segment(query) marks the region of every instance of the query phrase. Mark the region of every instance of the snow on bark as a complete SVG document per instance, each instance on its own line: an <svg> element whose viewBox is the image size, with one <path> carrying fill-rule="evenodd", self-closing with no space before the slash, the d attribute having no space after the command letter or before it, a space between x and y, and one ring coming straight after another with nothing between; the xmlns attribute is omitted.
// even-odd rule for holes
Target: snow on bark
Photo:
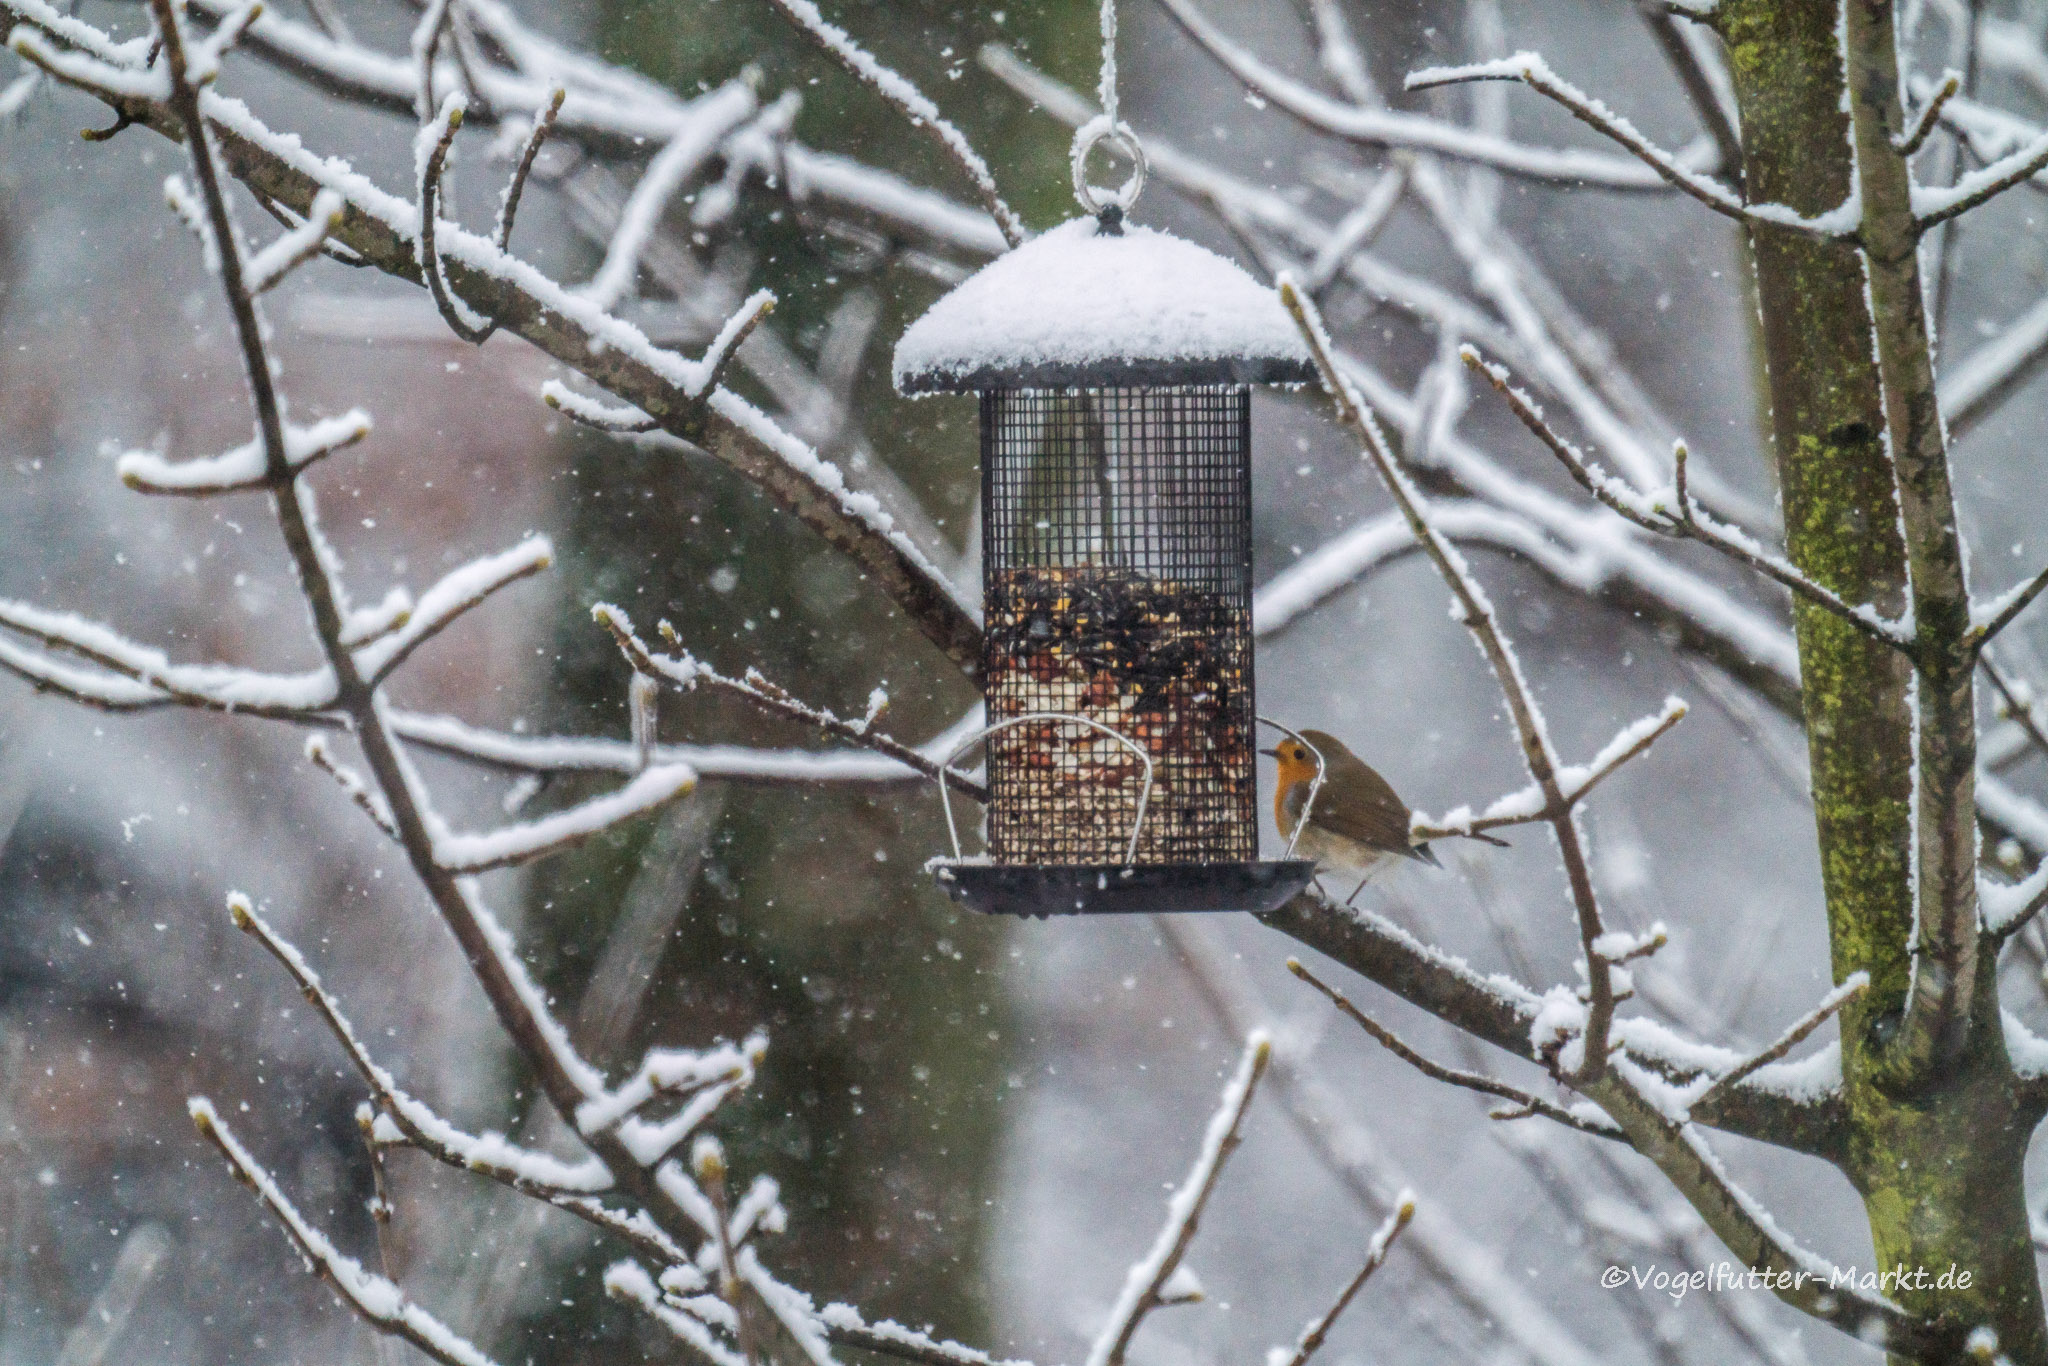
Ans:
<svg viewBox="0 0 2048 1366"><path fill-rule="evenodd" d="M263 485L268 475L260 436L218 455L184 461L171 461L155 451L140 450L125 453L116 460L116 473L127 486L142 492L191 496L238 491ZM285 424L286 455L293 471L302 470L317 460L366 439L373 427L370 415L358 408L305 426Z"/></svg>
<svg viewBox="0 0 2048 1366"><path fill-rule="evenodd" d="M309 1261L357 1313L386 1332L401 1335L447 1366L496 1366L492 1359L407 1297L396 1283L364 1269L357 1261L342 1254L324 1234L304 1217L267 1171L234 1136L209 1100L196 1096L187 1101L188 1112L205 1137L218 1146L244 1181L252 1187Z"/></svg>
<svg viewBox="0 0 2048 1366"><path fill-rule="evenodd" d="M649 768L617 791L528 822L518 823L485 833L459 834L438 830L434 834L434 852L440 867L466 875L511 866L554 853L590 838L622 822L655 810L695 789L698 774L686 764L668 764Z"/></svg>

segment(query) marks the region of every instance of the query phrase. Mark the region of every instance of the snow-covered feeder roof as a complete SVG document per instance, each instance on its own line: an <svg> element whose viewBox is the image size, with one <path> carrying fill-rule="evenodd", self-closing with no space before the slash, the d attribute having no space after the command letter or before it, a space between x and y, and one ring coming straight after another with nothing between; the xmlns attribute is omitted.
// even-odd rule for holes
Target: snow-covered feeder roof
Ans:
<svg viewBox="0 0 2048 1366"><path fill-rule="evenodd" d="M905 331L896 348L893 373L899 391L908 395L1031 388L1086 388L1305 382L1315 379L1314 365L1295 325L1272 293L1232 262L1202 247L1150 228L1127 225L1113 234L1088 215L1071 220L994 260L944 297Z"/></svg>

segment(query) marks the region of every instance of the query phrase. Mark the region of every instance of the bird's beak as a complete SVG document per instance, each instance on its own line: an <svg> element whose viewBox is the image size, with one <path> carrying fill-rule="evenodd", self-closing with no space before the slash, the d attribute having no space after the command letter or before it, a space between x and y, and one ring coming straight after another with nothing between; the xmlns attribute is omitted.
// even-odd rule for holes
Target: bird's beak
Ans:
<svg viewBox="0 0 2048 1366"><path fill-rule="evenodd" d="M1259 754L1269 757L1278 758L1278 750L1271 748L1263 748L1258 750Z"/></svg>

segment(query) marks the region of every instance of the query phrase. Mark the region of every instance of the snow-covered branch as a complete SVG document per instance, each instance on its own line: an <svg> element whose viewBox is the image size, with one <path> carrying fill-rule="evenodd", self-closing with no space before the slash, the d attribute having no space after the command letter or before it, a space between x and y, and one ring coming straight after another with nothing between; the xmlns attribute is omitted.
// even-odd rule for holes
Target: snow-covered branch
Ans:
<svg viewBox="0 0 2048 1366"><path fill-rule="evenodd" d="M1938 127L1942 108L1960 91L1963 81L1962 73L1950 68L1907 127L1894 140L1894 146L1902 156L1910 158L1922 148L1930 135Z"/></svg>
<svg viewBox="0 0 2048 1366"><path fill-rule="evenodd" d="M1578 805L1601 782L1631 760L1639 756L1688 714L1687 703L1670 696L1659 711L1622 728L1586 765L1564 765L1556 771L1559 796L1567 808ZM1411 837L1422 840L1457 837L1475 838L1492 829L1549 820L1558 814L1547 807L1541 787L1532 785L1502 797L1476 815L1468 808L1460 808L1434 820L1416 820L1411 826Z"/></svg>
<svg viewBox="0 0 2048 1366"><path fill-rule="evenodd" d="M686 124L652 159L633 190L598 271L582 292L596 307L608 310L633 295L640 255L670 203L716 153L724 138L755 112L756 102L746 87L732 86L709 112L712 116Z"/></svg>
<svg viewBox="0 0 2048 1366"><path fill-rule="evenodd" d="M395 1283L362 1267L357 1261L342 1254L325 1234L307 1220L269 1174L230 1131L209 1100L193 1096L187 1108L200 1133L220 1151L239 1181L253 1189L301 1253L353 1312L379 1331L405 1339L442 1366L496 1366L492 1359L406 1296Z"/></svg>
<svg viewBox="0 0 2048 1366"><path fill-rule="evenodd" d="M1515 1109L1493 1112L1491 1118L1508 1120L1538 1115L1579 1131L1611 1139L1623 1137L1610 1123L1577 1115L1565 1107L1488 1076L1439 1064L1418 1052L1352 1003L1346 996L1316 976L1296 958L1288 958L1286 965L1291 972L1326 997L1339 1012L1344 1014L1389 1051L1430 1079L1509 1102Z"/></svg>
<svg viewBox="0 0 2048 1366"><path fill-rule="evenodd" d="M432 115L424 119L415 138L416 263L436 307L452 332L462 340L479 346L496 333L497 319L478 315L448 284L438 242L442 183L449 154L467 111L467 99L460 91L451 91ZM448 0L435 0L421 22L422 30L431 26L436 10L444 14ZM422 90L430 93L431 85L423 82ZM422 65L430 69L430 59Z"/></svg>
<svg viewBox="0 0 2048 1366"><path fill-rule="evenodd" d="M695 790L699 775L687 765L675 764L647 768L621 789L537 819L507 826L487 833L462 834L438 830L433 835L434 856L439 866L450 873L467 875L517 865L562 852L630 820L643 816Z"/></svg>
<svg viewBox="0 0 2048 1366"><path fill-rule="evenodd" d="M309 738L303 751L308 762L332 778L356 807L365 814L380 831L396 841L401 837L393 819L388 801L353 769L339 762L331 753L323 736L316 735Z"/></svg>
<svg viewBox="0 0 2048 1366"><path fill-rule="evenodd" d="M2048 904L2048 860L2044 860L2029 876L2017 883L2001 885L1980 879L1979 898L1981 922L1984 933L2000 941L2010 940Z"/></svg>
<svg viewBox="0 0 2048 1366"><path fill-rule="evenodd" d="M568 1195L592 1195L614 1185L610 1171L595 1157L573 1164L514 1144L499 1134L468 1135L401 1088L389 1072L375 1061L337 1002L300 951L273 928L245 895L231 894L227 904L235 926L251 937L286 970L301 994L335 1038L370 1091L380 1122L378 1134L388 1125L394 1130L379 1141L406 1143L451 1166L480 1174L528 1194L546 1198Z"/></svg>
<svg viewBox="0 0 2048 1366"><path fill-rule="evenodd" d="M479 558L450 572L421 594L402 625L374 639L354 651L357 667L372 686L388 678L414 651L499 590L548 569L553 563L552 543L545 536L533 536L510 549Z"/></svg>
<svg viewBox="0 0 2048 1366"><path fill-rule="evenodd" d="M913 751L922 761L914 766L877 753L758 748L734 744L656 744L646 758L654 765L688 765L703 778L761 784L896 783L932 778L926 770L982 724L977 708ZM522 777L551 777L582 774L610 774L627 777L641 771L641 752L631 741L598 737L520 735L478 727L456 719L393 709L386 714L393 733L413 747ZM955 788L972 796L974 790L955 783Z"/></svg>
<svg viewBox="0 0 2048 1366"><path fill-rule="evenodd" d="M82 660L137 687L125 689L99 675L81 673L0 642L0 664L35 682L67 690L73 688L134 706L164 702L202 709L295 720L309 720L333 706L338 695L332 670L317 669L291 675L278 675L222 664L178 664L158 649L137 643L104 625L72 613L52 611L24 603L0 600L0 627Z"/></svg>
<svg viewBox="0 0 2048 1366"><path fill-rule="evenodd" d="M770 0L771 4L805 36L909 119L912 126L928 133L938 143L947 157L966 175L1011 247L1022 244L1026 235L1022 222L1002 197L986 163L954 124L945 119L933 102L902 75L878 62L843 30L824 19L812 0Z"/></svg>
<svg viewBox="0 0 2048 1366"><path fill-rule="evenodd" d="M152 451L131 451L117 458L116 473L129 488L154 495L201 496L255 489L265 486L269 478L261 436L219 455L175 463ZM289 474L297 475L319 459L364 440L372 430L371 416L358 408L304 427L286 423L283 433Z"/></svg>
<svg viewBox="0 0 2048 1366"><path fill-rule="evenodd" d="M315 199L302 223L251 257L248 263L248 288L258 295L272 289L302 264L320 254L329 233L339 224L344 208L340 195L324 190Z"/></svg>
<svg viewBox="0 0 2048 1366"><path fill-rule="evenodd" d="M611 434L633 435L650 433L660 429L659 421L638 408L628 405L611 405L576 392L558 380L544 381L541 391L542 402L580 425Z"/></svg>
<svg viewBox="0 0 2048 1366"><path fill-rule="evenodd" d="M1733 1067L1717 1075L1697 1093L1696 1102L1711 1102L1764 1067L1785 1057L1790 1051L1869 987L1869 974L1859 971L1850 975L1815 1007L1781 1034L1772 1044Z"/></svg>
<svg viewBox="0 0 2048 1366"><path fill-rule="evenodd" d="M1623 1128L1631 1144L1660 1170L1740 1263L1773 1274L1768 1284L1781 1301L1852 1336L1883 1341L1889 1351L1929 1362L1953 1356L1960 1333L1950 1325L1923 1320L1855 1284L1855 1279L1792 1240L1770 1212L1736 1182L1683 1108L1683 1103L1667 1084L1623 1055L1589 1093Z"/></svg>
<svg viewBox="0 0 2048 1366"><path fill-rule="evenodd" d="M1555 74L1539 54L1524 51L1502 59L1460 66L1424 68L1408 74L1404 88L1416 91L1478 81L1514 81L1527 85L1567 109L1574 117L1625 148L1664 181L1714 211L1742 223L1766 223L1828 240L1852 236L1860 220L1860 207L1852 200L1827 215L1809 219L1779 204L1747 205L1735 192L1683 164L1679 158L1657 146L1624 117Z"/></svg>
<svg viewBox="0 0 2048 1366"><path fill-rule="evenodd" d="M1274 1366L1305 1366L1323 1344L1335 1323L1370 1278L1384 1263L1395 1241L1413 1219L1416 1207L1412 1192L1403 1189L1395 1198L1395 1208L1370 1239L1362 1266L1329 1309L1305 1326L1291 1353L1273 1353L1268 1356Z"/></svg>
<svg viewBox="0 0 2048 1366"><path fill-rule="evenodd" d="M1563 1044L1556 1061L1564 1078L1579 1089L1599 1079L1607 1069L1608 1035L1616 1000L1610 964L1594 950L1605 929L1579 829L1560 783L1559 764L1545 720L1487 596L1455 547L1432 526L1425 497L1395 460L1376 419L1362 397L1338 367L1319 311L1284 274L1278 285L1279 299L1296 321L1341 422L1360 439L1363 455L1395 502L1414 537L1453 595L1455 616L1468 629L1493 672L1516 731L1525 765L1543 798L1549 824L1561 854L1578 923L1591 1003L1577 1037Z"/></svg>
<svg viewBox="0 0 2048 1366"><path fill-rule="evenodd" d="M544 143L552 133L567 95L567 87L557 81L533 117L531 127L513 171L501 196L492 236L493 243L501 253L508 251L522 197L534 164Z"/></svg>
<svg viewBox="0 0 2048 1366"><path fill-rule="evenodd" d="M656 677L685 692L703 686L736 695L767 713L794 720L874 751L932 779L943 778L951 788L984 803L990 800L986 786L950 768L941 769L941 762L872 727L889 701L886 692L878 688L871 693L867 713L859 720L847 720L824 708L805 703L751 668L742 678L730 677L685 652L672 656L657 656L640 640L624 611L602 602L592 608L593 617L610 631L635 673ZM672 645L680 645L665 622L659 624Z"/></svg>
<svg viewBox="0 0 2048 1366"><path fill-rule="evenodd" d="M2028 180L2048 166L2048 131L2043 131L2030 142L1998 160L1960 177L1953 185L1945 187L1912 186L1911 206L1922 231L1966 213L2011 188Z"/></svg>
<svg viewBox="0 0 2048 1366"><path fill-rule="evenodd" d="M1169 1201L1168 1217L1150 1251L1129 1268L1124 1285L1087 1357L1087 1366L1122 1366L1132 1340L1147 1315L1170 1300L1169 1288L1194 1237L1202 1213L1215 1188L1225 1162L1239 1144L1241 1127L1258 1083L1271 1060L1272 1045L1269 1036L1260 1029L1249 1037L1240 1063L1224 1088L1220 1103L1208 1125L1201 1148L1189 1172Z"/></svg>
<svg viewBox="0 0 2048 1366"><path fill-rule="evenodd" d="M1486 377L1521 422L1553 453L1575 480L1605 506L1633 524L1658 533L1698 541L1788 589L1797 596L1828 611L1887 646L1909 652L1914 639L1904 624L1888 620L1866 605L1852 605L1740 531L1719 523L1699 509L1688 489L1686 479L1686 450L1681 442L1674 450L1674 484L1667 494L1644 495L1609 474L1551 427L1531 397L1515 386L1506 367L1484 359L1476 349L1466 345L1460 352L1468 365Z"/></svg>
<svg viewBox="0 0 2048 1366"><path fill-rule="evenodd" d="M2048 587L2048 568L2044 568L2033 577L1984 604L1972 606L1972 623L1967 635L1967 647L1979 653Z"/></svg>
<svg viewBox="0 0 2048 1366"><path fill-rule="evenodd" d="M833 1345L874 1352L926 1366L1031 1366L1028 1362L1004 1358L888 1320L868 1320L854 1306L844 1303L828 1303L817 1310L817 1320L824 1334Z"/></svg>
<svg viewBox="0 0 2048 1366"><path fill-rule="evenodd" d="M130 451L115 462L115 471L128 486L143 494L170 494L190 499L211 494L231 494L263 486L268 479L261 436L228 451L193 461L167 461L155 451ZM285 423L286 468L295 475L319 459L346 449L371 433L371 416L354 407L345 414L306 426Z"/></svg>
<svg viewBox="0 0 2048 1366"><path fill-rule="evenodd" d="M1483 166L1526 179L1620 190L1661 190L1669 179L1623 159L1580 150L1530 147L1444 121L1410 113L1360 107L1335 100L1276 71L1227 38L1190 0L1160 0L1161 5L1183 30L1251 92L1316 131L1365 146L1422 151Z"/></svg>

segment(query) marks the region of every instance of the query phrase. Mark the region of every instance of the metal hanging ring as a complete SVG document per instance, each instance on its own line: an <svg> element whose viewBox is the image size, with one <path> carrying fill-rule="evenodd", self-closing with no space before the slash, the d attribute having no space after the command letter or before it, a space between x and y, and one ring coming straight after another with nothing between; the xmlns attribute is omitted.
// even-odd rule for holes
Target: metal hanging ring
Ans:
<svg viewBox="0 0 2048 1366"><path fill-rule="evenodd" d="M1075 195L1082 208L1091 215L1100 215L1105 208L1112 205L1127 214L1144 188L1148 175L1148 161L1134 130L1124 122L1112 123L1107 116L1099 115L1077 129L1072 152L1072 173ZM1123 185L1112 191L1090 185L1087 174L1087 160L1102 142L1111 142L1133 162L1133 172Z"/></svg>

